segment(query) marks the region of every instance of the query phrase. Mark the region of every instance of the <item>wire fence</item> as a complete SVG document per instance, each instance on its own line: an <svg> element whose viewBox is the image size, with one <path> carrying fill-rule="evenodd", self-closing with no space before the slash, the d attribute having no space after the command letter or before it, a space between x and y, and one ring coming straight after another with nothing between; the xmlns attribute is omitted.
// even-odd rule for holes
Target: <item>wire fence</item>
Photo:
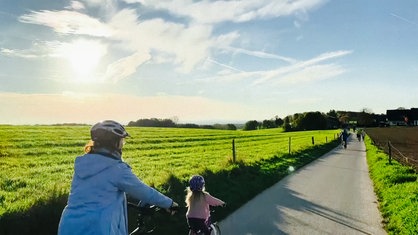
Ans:
<svg viewBox="0 0 418 235"><path fill-rule="evenodd" d="M418 160L413 158L409 157L406 156L389 141L388 142L387 144L388 148L388 152L389 160L390 164L391 162L392 157L394 159L401 163L401 164L413 167L417 172L418 170Z"/></svg>
<svg viewBox="0 0 418 235"><path fill-rule="evenodd" d="M317 136L289 136L288 138L284 139L283 139L277 144L278 150L286 150L283 153L291 154L305 148L311 144L311 146L320 145L332 142L341 138L338 133L335 133L335 134L327 136L321 136L321 138L315 137ZM232 141L232 161L236 163L237 155L237 148L241 148L241 146L237 146L235 138L233 138ZM305 144L308 143L310 144ZM283 146L285 145L286 147Z"/></svg>
<svg viewBox="0 0 418 235"><path fill-rule="evenodd" d="M388 156L388 160L390 164L392 163L392 159L393 159L397 161L403 165L412 167L413 168L417 171L418 171L418 159L413 156L409 156L410 154L405 153L406 151L405 150L401 150L394 145L390 140L386 141L380 141L376 138L371 138L372 140L374 145L378 147L385 152ZM401 149L405 149L405 145L404 147Z"/></svg>

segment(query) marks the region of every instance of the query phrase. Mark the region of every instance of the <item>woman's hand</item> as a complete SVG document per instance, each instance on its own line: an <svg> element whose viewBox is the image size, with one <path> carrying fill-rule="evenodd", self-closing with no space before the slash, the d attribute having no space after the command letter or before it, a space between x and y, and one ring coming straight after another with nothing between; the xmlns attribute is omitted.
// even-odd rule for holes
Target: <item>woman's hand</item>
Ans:
<svg viewBox="0 0 418 235"><path fill-rule="evenodd" d="M171 213L169 214L174 215L179 209L179 205L175 202L173 201L171 206L169 207L171 208L166 209L168 213Z"/></svg>

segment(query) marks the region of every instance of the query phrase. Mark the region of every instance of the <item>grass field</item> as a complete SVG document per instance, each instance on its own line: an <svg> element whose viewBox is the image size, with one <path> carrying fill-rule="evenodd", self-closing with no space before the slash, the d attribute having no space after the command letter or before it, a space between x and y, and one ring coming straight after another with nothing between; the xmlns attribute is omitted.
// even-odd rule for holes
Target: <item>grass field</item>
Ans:
<svg viewBox="0 0 418 235"><path fill-rule="evenodd" d="M127 128L132 137L127 140L123 155L124 160L130 164L136 174L146 183L153 186L184 204L184 191L187 180L193 174L204 174L208 179L207 189L224 199L236 202L229 204L229 209L219 214L222 216L230 212L285 175L289 166L298 167L318 157L331 148L330 142L336 138L337 130L284 133L279 129L274 129L251 131L236 131L166 128ZM0 126L0 228L3 226L3 233L16 229L23 222L30 223L19 233L30 233L26 230L38 231L43 229L44 233L55 231L61 210L65 206L73 171L73 163L76 156L83 154L83 147L89 139L89 126ZM237 162L232 162L232 139L235 139L236 156ZM185 225L178 223L178 219L172 218L180 229ZM51 217L46 223L39 218ZM292 154L289 154L289 139L291 139L290 145ZM314 137L315 145L311 144ZM244 181L248 185L241 185ZM8 229L4 227L7 222ZM238 201L233 197L239 197ZM319 146L330 146L325 148Z"/></svg>
<svg viewBox="0 0 418 235"><path fill-rule="evenodd" d="M373 145L370 138L366 138L367 158L371 178L374 184L375 191L379 200L379 208L384 218L385 227L389 234L398 235L413 235L418 234L418 174L410 167L404 166L395 161L390 164L388 160L388 155L382 150ZM379 131L384 132L384 129Z"/></svg>

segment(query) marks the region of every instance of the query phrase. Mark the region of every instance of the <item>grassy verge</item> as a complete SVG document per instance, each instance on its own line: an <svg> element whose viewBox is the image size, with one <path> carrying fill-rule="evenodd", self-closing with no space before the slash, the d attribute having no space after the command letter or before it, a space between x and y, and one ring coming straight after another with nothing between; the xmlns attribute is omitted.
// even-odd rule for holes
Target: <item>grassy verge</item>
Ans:
<svg viewBox="0 0 418 235"><path fill-rule="evenodd" d="M375 191L380 203L380 210L384 219L385 227L389 234L412 234L418 234L418 180L417 182L418 175L412 168L404 166L393 160L392 159L392 164L389 164L387 155L372 144L370 138L367 138L365 142L367 149L367 157L371 178L374 184Z"/></svg>

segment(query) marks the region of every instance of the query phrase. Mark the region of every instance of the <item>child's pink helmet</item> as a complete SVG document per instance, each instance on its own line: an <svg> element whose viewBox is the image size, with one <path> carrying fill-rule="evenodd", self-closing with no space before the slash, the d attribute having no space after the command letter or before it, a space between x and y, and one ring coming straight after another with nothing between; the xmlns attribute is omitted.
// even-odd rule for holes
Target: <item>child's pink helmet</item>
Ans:
<svg viewBox="0 0 418 235"><path fill-rule="evenodd" d="M199 175L195 175L193 176L192 176L189 182L190 184L190 190L195 191L202 191L205 184L205 181L203 177Z"/></svg>

